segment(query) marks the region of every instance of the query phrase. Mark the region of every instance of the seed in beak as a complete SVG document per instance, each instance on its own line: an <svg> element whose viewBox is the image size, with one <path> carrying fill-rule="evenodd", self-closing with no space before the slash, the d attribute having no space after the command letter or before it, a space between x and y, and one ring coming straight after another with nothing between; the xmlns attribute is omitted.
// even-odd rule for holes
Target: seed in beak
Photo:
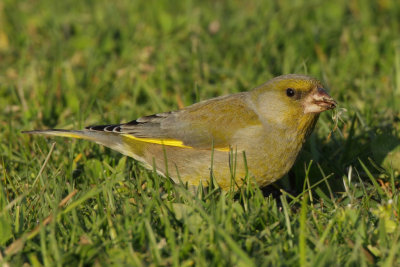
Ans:
<svg viewBox="0 0 400 267"><path fill-rule="evenodd" d="M322 88L317 88L317 90L315 90L308 95L305 100L303 106L304 104L304 113L319 113L330 109L334 109L335 108L337 104L335 100Z"/></svg>

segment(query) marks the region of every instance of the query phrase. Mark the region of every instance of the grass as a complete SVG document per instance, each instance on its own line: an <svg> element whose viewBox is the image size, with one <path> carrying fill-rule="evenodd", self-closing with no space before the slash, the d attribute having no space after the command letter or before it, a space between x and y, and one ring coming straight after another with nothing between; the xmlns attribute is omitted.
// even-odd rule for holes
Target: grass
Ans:
<svg viewBox="0 0 400 267"><path fill-rule="evenodd" d="M399 198L400 158L400 4L396 0L374 1L252 1L245 4L239 1L28 1L3 0L0 4L0 246L0 260L4 266L94 265L171 266L260 266L400 265L400 202ZM340 119L336 116L338 129L329 111L322 115L317 127L289 175L271 187L260 189L248 184L235 193L222 194L216 189L193 196L184 188L145 170L133 160L89 142L25 136L20 131L55 127L71 129L93 124L125 122L141 116L173 109L215 96L247 90L283 73L304 73L320 78L331 90L331 94L340 104Z"/></svg>

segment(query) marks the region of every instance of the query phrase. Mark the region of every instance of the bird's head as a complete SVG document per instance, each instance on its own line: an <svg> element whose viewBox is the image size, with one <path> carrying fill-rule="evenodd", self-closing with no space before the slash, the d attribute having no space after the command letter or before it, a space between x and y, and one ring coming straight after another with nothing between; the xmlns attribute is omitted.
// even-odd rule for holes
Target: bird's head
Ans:
<svg viewBox="0 0 400 267"><path fill-rule="evenodd" d="M260 86L251 91L253 102L258 113L267 123L273 123L276 125L288 126L290 127L297 123L304 123L308 120L314 121L318 116L322 112L336 107L336 103L325 90L320 81L311 77L303 75L290 74L277 77Z"/></svg>

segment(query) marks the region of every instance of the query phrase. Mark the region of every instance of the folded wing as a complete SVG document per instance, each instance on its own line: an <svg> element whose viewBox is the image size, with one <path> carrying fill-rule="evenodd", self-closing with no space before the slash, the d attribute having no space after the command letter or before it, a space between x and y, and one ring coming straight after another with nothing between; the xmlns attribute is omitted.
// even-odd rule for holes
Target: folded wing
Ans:
<svg viewBox="0 0 400 267"><path fill-rule="evenodd" d="M232 145L234 135L239 129L242 130L248 127L260 124L257 114L251 109L245 93L241 93L229 96L217 98L203 102L198 103L181 110L142 117L136 120L123 124L90 126L85 129L95 132L104 132L113 133L126 136L136 140L159 144L183 147L188 147L200 149L210 149L213 147L216 149L229 150L229 146Z"/></svg>

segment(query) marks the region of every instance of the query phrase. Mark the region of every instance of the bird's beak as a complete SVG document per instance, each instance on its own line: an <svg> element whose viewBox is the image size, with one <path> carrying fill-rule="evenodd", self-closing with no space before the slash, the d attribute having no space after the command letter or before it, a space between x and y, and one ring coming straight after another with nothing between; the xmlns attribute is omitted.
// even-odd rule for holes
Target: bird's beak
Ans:
<svg viewBox="0 0 400 267"><path fill-rule="evenodd" d="M335 100L322 88L318 88L309 93L311 94L309 94L305 99L304 104L304 113L318 113L335 108L337 104Z"/></svg>

